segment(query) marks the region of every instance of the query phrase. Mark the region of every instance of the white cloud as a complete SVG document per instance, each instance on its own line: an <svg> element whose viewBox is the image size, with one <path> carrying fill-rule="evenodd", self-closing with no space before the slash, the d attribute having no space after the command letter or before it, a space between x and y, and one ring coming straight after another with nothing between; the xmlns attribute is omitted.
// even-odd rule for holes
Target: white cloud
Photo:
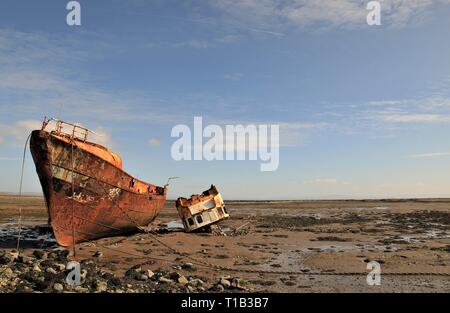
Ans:
<svg viewBox="0 0 450 313"><path fill-rule="evenodd" d="M187 47L197 49L204 49L217 47L221 45L228 44L232 44L238 42L242 39L242 36L235 34L229 34L225 35L219 35L215 37L206 39L190 39L190 40L173 43L161 43L156 46L167 46L176 48L181 47ZM148 47L153 47L155 46L154 42L146 45Z"/></svg>
<svg viewBox="0 0 450 313"><path fill-rule="evenodd" d="M241 73L228 73L223 76L223 78L228 80L237 81L241 80L244 75Z"/></svg>
<svg viewBox="0 0 450 313"><path fill-rule="evenodd" d="M0 29L0 64L8 66L13 65L17 66L32 65L38 62L41 64L55 64L66 65L71 62L77 62L89 59L97 58L110 49L106 41L101 39L104 35L83 31L71 34L71 36L67 36L61 33L23 32L10 29ZM85 46L86 42L90 43Z"/></svg>
<svg viewBox="0 0 450 313"><path fill-rule="evenodd" d="M305 184L309 184L326 185L339 185L337 184L343 185L347 185L350 183L341 181L335 178L315 178L317 179L307 180L306 180L301 183Z"/></svg>
<svg viewBox="0 0 450 313"><path fill-rule="evenodd" d="M17 90L38 91L46 91L51 90L56 91L62 91L67 87L67 84L63 84L61 80L47 73L36 70L12 70L8 71L4 71L0 72L0 89L10 90L13 89Z"/></svg>
<svg viewBox="0 0 450 313"><path fill-rule="evenodd" d="M361 0L324 0L320 1L314 0L292 0L288 1L282 0L210 0L209 4L221 13L223 20L229 25L236 27L252 26L264 29L270 28L266 32L276 32L296 26L302 28L313 26L326 28L367 26L366 17L368 13L366 6L369 1ZM381 0L382 18L383 25L406 26L412 19L416 21L436 4L449 4L450 0Z"/></svg>
<svg viewBox="0 0 450 313"><path fill-rule="evenodd" d="M158 146L160 145L160 141L158 139L154 138L150 138L148 142L150 144L148 145L154 146Z"/></svg>
<svg viewBox="0 0 450 313"><path fill-rule="evenodd" d="M416 154L408 156L410 158L430 158L441 157L450 156L450 152L434 152L430 153Z"/></svg>
<svg viewBox="0 0 450 313"><path fill-rule="evenodd" d="M392 114L394 115L389 115L383 116L384 121L391 122L399 122L403 123L416 122L450 122L450 116L446 115L434 114Z"/></svg>
<svg viewBox="0 0 450 313"><path fill-rule="evenodd" d="M9 125L0 125L0 135L5 137L9 137L13 139L14 143L24 143L29 134L34 130L41 129L42 121L36 120L21 120ZM97 127L90 129L91 131L88 137L88 141L89 140L108 147L114 145L110 132L106 129L102 127ZM55 124L56 123L52 122L47 126L46 130L50 131L55 128ZM63 131L69 131L66 127Z"/></svg>
<svg viewBox="0 0 450 313"><path fill-rule="evenodd" d="M32 130L39 129L41 128L41 122L36 120L20 120L11 125L0 125L0 135L3 139L3 137L12 137L16 143L25 143L26 138L30 134Z"/></svg>
<svg viewBox="0 0 450 313"><path fill-rule="evenodd" d="M90 130L92 131L89 136L89 140L109 148L115 145L115 143L112 138L111 134L109 130L100 126Z"/></svg>
<svg viewBox="0 0 450 313"><path fill-rule="evenodd" d="M209 41L203 40L197 40L193 39L187 41L173 44L174 47L189 47L199 49L203 49L210 48L215 46L215 43Z"/></svg>

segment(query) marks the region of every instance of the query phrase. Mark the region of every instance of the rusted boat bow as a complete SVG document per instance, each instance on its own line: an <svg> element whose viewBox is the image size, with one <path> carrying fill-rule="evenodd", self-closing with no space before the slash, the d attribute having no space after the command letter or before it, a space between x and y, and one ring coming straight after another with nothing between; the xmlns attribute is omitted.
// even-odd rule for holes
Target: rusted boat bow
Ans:
<svg viewBox="0 0 450 313"><path fill-rule="evenodd" d="M126 173L122 168L122 161L120 157L101 145L88 141L89 130L78 125L57 120L44 120L41 130L36 130L31 133L30 148L46 201L50 223L57 241L61 246L70 246L83 241L130 232L149 223L157 216L164 204L167 194L167 185L161 187L141 181ZM51 121L56 122L53 130L47 130Z"/></svg>

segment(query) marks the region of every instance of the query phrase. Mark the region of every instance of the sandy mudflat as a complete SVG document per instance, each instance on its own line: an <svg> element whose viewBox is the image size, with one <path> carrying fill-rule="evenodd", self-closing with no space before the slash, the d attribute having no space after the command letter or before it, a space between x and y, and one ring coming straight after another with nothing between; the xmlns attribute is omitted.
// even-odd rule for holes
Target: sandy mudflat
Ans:
<svg viewBox="0 0 450 313"><path fill-rule="evenodd" d="M227 235L211 234L190 234L179 231L158 234L138 233L125 237L106 238L77 245L77 258L88 271L84 284L76 290L63 285L64 271L57 266L55 273L47 268L68 261L51 253L56 246L50 235L36 235L33 226L46 223L47 218L43 200L39 197L25 197L20 200L15 196L0 195L0 219L1 229L0 250L7 254L15 247L14 231L20 202L23 208L26 240L22 244L24 255L31 256L36 249L50 254L46 261L32 258L0 265L0 291L69 291L87 292L91 291L132 292L136 291L177 292L232 291L253 292L267 291L278 292L450 292L450 199L423 200L341 201L225 201L232 218L220 224ZM153 229L161 228L162 224L179 220L172 200L168 201L162 212L152 225ZM367 263L373 260L381 263L381 286L367 286ZM392 275L392 273L434 273L437 275ZM141 275L148 270L156 275L147 279ZM2 277L1 271L11 267L8 277ZM211 268L207 264L222 266L233 270ZM128 270L138 264L135 271L134 277ZM2 282L15 280L14 287ZM283 274L269 273L274 271L291 272ZM62 290L56 284L59 280L63 286ZM350 272L354 275L335 275ZM221 276L225 280L218 286ZM37 271L35 265L40 266L41 272ZM236 233L231 230L241 227Z"/></svg>

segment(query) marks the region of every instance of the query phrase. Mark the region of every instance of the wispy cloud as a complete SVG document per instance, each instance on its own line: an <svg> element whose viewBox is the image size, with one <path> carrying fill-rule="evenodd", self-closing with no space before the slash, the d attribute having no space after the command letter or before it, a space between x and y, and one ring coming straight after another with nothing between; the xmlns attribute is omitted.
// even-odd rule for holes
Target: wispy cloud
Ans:
<svg viewBox="0 0 450 313"><path fill-rule="evenodd" d="M407 156L410 158L430 158L443 157L450 156L450 152L433 152L431 153L415 154Z"/></svg>
<svg viewBox="0 0 450 313"><path fill-rule="evenodd" d="M224 79L235 81L238 81L242 79L244 75L241 73L228 73L223 75Z"/></svg>
<svg viewBox="0 0 450 313"><path fill-rule="evenodd" d="M229 25L253 27L267 29L272 32L280 32L293 27L304 28L321 28L325 29L346 27L351 28L366 26L366 17L368 12L366 8L368 1L354 0L326 0L322 1L312 0L292 0L288 1L280 0L209 0L209 4L221 13L223 20ZM450 3L448 0L413 0L409 1L397 0L383 0L381 4L383 25L394 26L406 26L413 17L416 21L434 5Z"/></svg>
<svg viewBox="0 0 450 313"><path fill-rule="evenodd" d="M432 114L394 114L392 115L387 115L383 116L383 120L389 122L411 123L412 122L420 123L433 122L450 122L450 116L448 115Z"/></svg>
<svg viewBox="0 0 450 313"><path fill-rule="evenodd" d="M178 42L169 44L167 43L163 43L157 44L157 46L165 46L178 48L179 47L188 47L198 49L203 49L219 47L219 46L227 44L231 44L239 42L242 38L242 36L235 34L229 34L225 35L218 35L214 37L206 39L192 39L185 41Z"/></svg>
<svg viewBox="0 0 450 313"><path fill-rule="evenodd" d="M302 184L309 185L349 185L349 183L344 181L341 181L335 178L314 178L316 179L306 180L301 182Z"/></svg>
<svg viewBox="0 0 450 313"><path fill-rule="evenodd" d="M0 137L5 138L9 137L13 138L14 142L24 143L27 137L31 131L35 129L39 129L41 125L41 122L36 120L21 120L9 125L0 125Z"/></svg>

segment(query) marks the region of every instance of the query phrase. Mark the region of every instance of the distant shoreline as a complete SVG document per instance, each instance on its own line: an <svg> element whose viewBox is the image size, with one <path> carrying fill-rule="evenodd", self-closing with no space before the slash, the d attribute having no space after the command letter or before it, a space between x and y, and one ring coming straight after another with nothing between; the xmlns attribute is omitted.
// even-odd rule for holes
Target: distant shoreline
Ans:
<svg viewBox="0 0 450 313"><path fill-rule="evenodd" d="M263 203L293 202L333 202L337 201L344 202L450 202L450 197L429 197L423 198L419 197L415 198L398 198L315 198L293 199L231 199L225 200L229 203L256 203L254 202ZM44 197L42 193L32 192L27 192L22 194L22 197ZM18 197L20 193L8 192L0 192L0 197ZM167 199L167 201L176 201L176 199Z"/></svg>

